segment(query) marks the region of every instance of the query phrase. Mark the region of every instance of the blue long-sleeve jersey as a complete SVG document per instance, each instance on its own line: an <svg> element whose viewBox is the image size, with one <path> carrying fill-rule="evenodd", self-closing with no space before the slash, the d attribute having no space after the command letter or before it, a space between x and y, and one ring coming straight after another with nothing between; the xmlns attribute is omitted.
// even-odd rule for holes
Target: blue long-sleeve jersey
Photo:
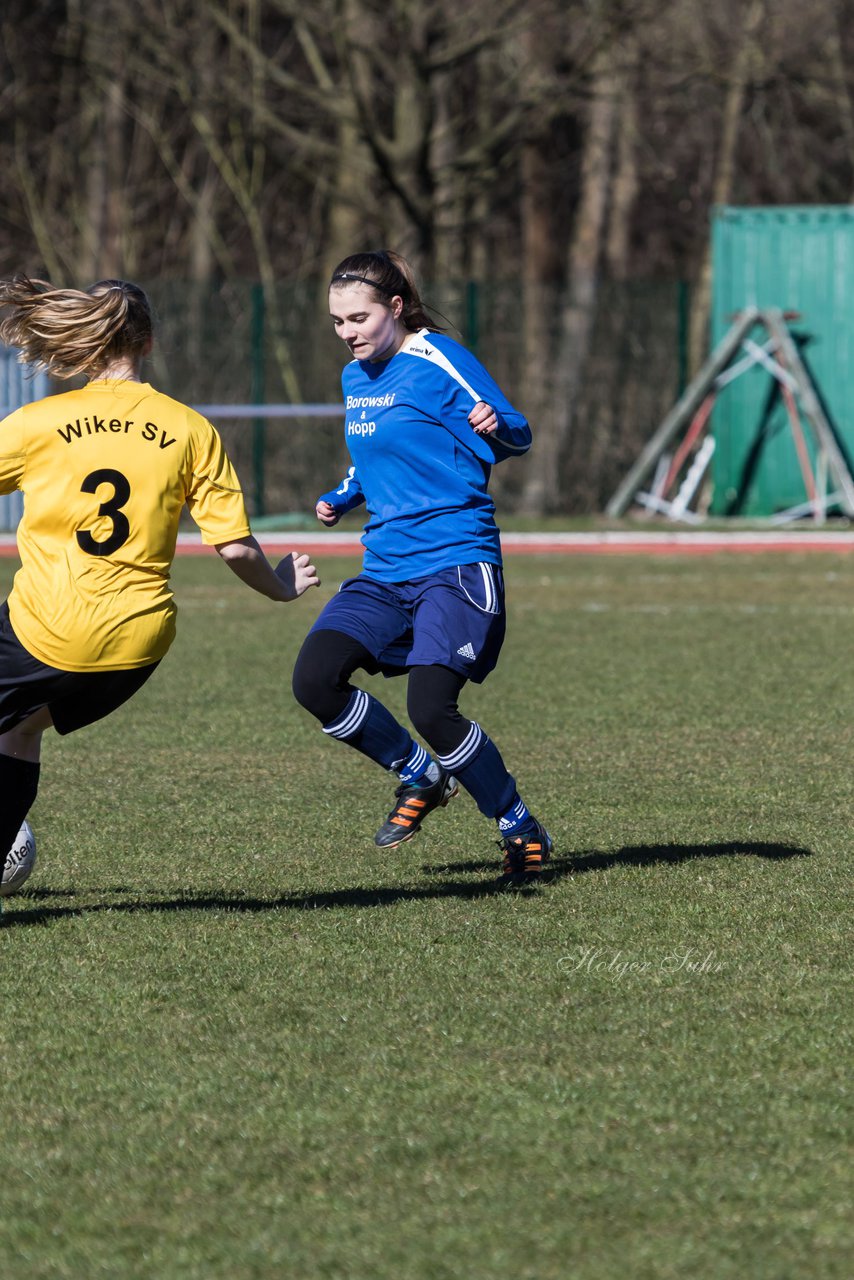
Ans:
<svg viewBox="0 0 854 1280"><path fill-rule="evenodd" d="M320 496L341 515L365 501L369 517L363 532L364 573L381 581L400 582L422 577L454 565L484 562L501 565L500 539L488 486L492 464L525 453L531 445L531 429L476 358L452 338L424 329L386 362L351 361L341 374L346 416L346 442L353 465L339 487ZM477 435L467 421L476 402L485 401L496 413L499 428L491 436Z"/></svg>

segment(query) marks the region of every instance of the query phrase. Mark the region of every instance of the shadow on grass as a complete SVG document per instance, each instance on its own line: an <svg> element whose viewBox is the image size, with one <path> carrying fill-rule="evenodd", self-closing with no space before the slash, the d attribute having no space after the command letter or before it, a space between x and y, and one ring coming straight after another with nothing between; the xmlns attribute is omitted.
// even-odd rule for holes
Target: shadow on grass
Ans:
<svg viewBox="0 0 854 1280"><path fill-rule="evenodd" d="M620 866L644 867L659 864L678 864L692 860L731 856L749 856L778 860L813 856L811 850L802 847L770 842L747 842L731 841L705 844L674 844L625 846L613 851L587 850L572 854L554 854L548 865L549 878L554 879L596 871L604 871ZM470 861L422 867L426 873L453 873L482 870L482 861Z"/></svg>
<svg viewBox="0 0 854 1280"><path fill-rule="evenodd" d="M426 887L356 887L348 889L253 899L236 894L194 894L190 892L178 898L125 901L122 897L139 892L125 885L100 891L113 901L90 902L79 905L46 905L6 908L0 918L0 927L47 924L60 919L100 913L146 913L217 910L248 914L279 910L313 910L380 907L445 897L475 900L507 892L495 884L496 867L478 859L450 864L426 865L421 869L428 875L475 873L488 877L477 882L445 879ZM809 849L774 843L744 843L736 841L702 845L649 845L627 846L612 852L593 851L553 856L543 879L543 887L565 877L622 866L643 866L680 863L697 859L745 855L777 860L813 856ZM17 901L30 903L75 898L75 890L35 888L24 892ZM534 885L516 892L537 894L541 886Z"/></svg>
<svg viewBox="0 0 854 1280"><path fill-rule="evenodd" d="M239 894L195 894L191 891L180 897L167 899L91 901L75 906L46 905L6 908L0 918L0 929L14 926L47 924L63 919L101 913L137 913L182 912L213 910L247 914L281 910L314 910L392 906L400 902L428 900L443 897L455 897L473 900L493 895L498 891L492 879L480 883L449 881L423 888L401 887L364 887L262 898L245 897ZM50 890L31 890L16 897L16 903L50 900L55 893ZM102 890L101 893L138 893L138 890ZM54 895L66 898L70 895L63 889Z"/></svg>

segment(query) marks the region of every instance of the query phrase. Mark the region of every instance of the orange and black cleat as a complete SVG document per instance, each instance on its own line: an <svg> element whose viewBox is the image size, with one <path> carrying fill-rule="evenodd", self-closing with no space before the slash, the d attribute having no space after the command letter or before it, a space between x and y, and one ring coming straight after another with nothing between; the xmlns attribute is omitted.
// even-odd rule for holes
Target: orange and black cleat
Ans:
<svg viewBox="0 0 854 1280"><path fill-rule="evenodd" d="M548 860L553 848L553 842L545 828L535 820L533 829L525 830L516 836L506 838L499 844L504 854L502 872L496 883L500 887L517 887L536 883L541 877L544 865Z"/></svg>
<svg viewBox="0 0 854 1280"><path fill-rule="evenodd" d="M386 820L375 836L375 843L382 848L393 848L414 836L426 816L438 807L444 807L458 792L457 780L440 767L440 774L435 782L424 786L401 784L395 792L396 804Z"/></svg>

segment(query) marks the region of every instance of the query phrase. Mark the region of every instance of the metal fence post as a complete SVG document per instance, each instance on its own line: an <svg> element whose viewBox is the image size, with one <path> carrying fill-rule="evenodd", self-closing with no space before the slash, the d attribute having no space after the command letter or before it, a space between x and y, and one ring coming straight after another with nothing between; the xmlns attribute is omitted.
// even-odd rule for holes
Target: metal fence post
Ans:
<svg viewBox="0 0 854 1280"><path fill-rule="evenodd" d="M262 284L256 284L252 286L251 309L251 399L253 404L262 405L265 400L265 305L264 290ZM266 424L264 418L258 417L253 421L252 452L254 502L254 515L265 516L265 476Z"/></svg>
<svg viewBox="0 0 854 1280"><path fill-rule="evenodd" d="M688 384L688 359L690 315L690 285L684 280L679 280L677 284L677 327L678 359L678 375L677 398L681 397Z"/></svg>

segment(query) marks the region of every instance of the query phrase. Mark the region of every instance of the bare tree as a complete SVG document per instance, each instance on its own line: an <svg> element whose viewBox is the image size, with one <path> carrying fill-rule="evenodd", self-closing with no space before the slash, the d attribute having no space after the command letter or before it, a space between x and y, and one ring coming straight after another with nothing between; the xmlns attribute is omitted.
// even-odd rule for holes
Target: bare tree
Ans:
<svg viewBox="0 0 854 1280"><path fill-rule="evenodd" d="M761 30L766 14L767 0L750 0L743 14L739 41L735 43L732 63L727 75L720 136L717 151L712 199L713 207L730 203L732 196L744 107L750 80L759 74L761 64L760 43ZM698 369L706 355L711 304L712 272L711 248L708 239L705 244L693 299L689 345L689 363L692 370Z"/></svg>
<svg viewBox="0 0 854 1280"><path fill-rule="evenodd" d="M530 511L592 507L607 484L607 473L644 427L630 407L643 402L647 416L676 385L676 325L672 316L632 311L632 290L640 279L688 280L693 287L693 361L702 359L710 299L709 214L715 203L848 203L854 181L854 0L723 1L715 7L685 0L436 0L158 0L54 0L46 23L43 4L4 0L0 22L0 272L24 268L64 281L106 274L135 274L180 299L182 353L201 361L213 329L210 299L216 297L224 343L245 341L248 291L262 289L271 369L280 392L297 400L315 375L316 330L309 339L302 309L284 294L293 283L321 290L335 260L357 247L389 245L412 255L429 289L465 280L484 285L479 349L535 424L538 445L524 465L524 503ZM652 331L661 335L653 376L643 361Z"/></svg>
<svg viewBox="0 0 854 1280"><path fill-rule="evenodd" d="M620 97L620 70L618 44L609 31L601 30L589 72L589 104L584 131L578 202L566 250L566 290L560 314L550 381L551 410L542 422L537 452L529 468L522 497L522 509L535 513L557 509L560 498L560 463L570 435L594 319L600 270L603 256L613 176L617 116Z"/></svg>

